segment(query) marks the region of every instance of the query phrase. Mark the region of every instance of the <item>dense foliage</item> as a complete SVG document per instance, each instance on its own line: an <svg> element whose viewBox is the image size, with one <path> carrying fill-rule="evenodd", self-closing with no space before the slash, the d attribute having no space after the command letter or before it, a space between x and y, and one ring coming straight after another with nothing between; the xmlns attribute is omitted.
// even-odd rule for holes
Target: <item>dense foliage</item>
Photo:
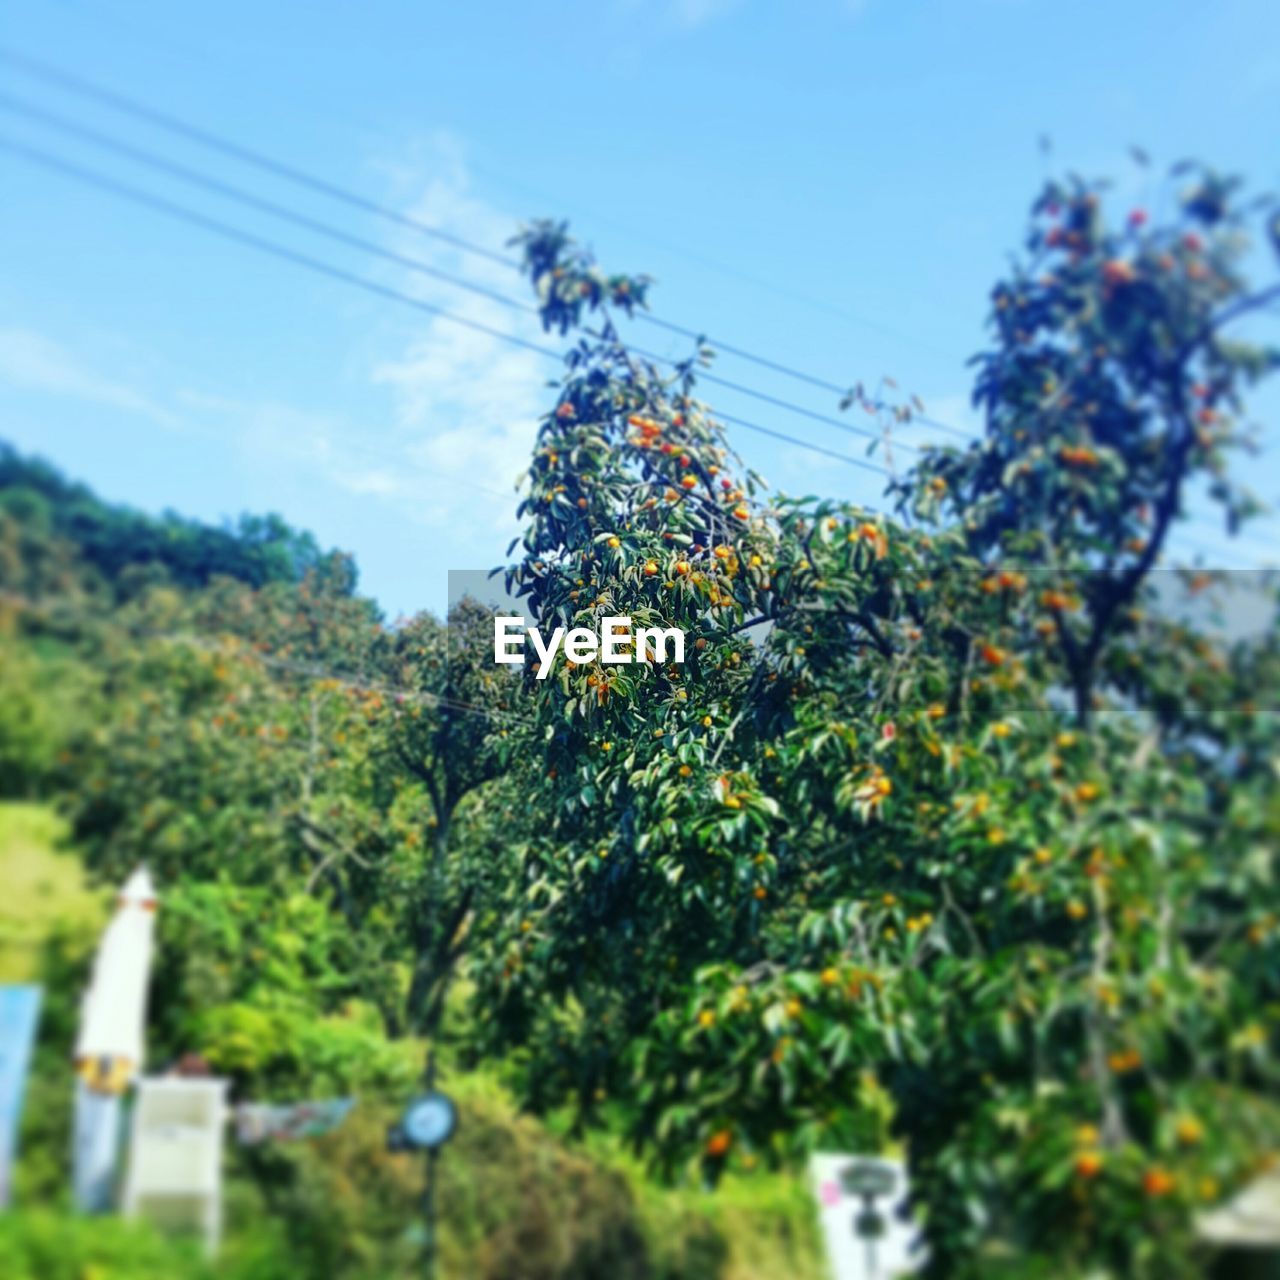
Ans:
<svg viewBox="0 0 1280 1280"><path fill-rule="evenodd" d="M540 430L520 509L526 526L505 583L542 626L591 626L610 613L687 631L686 663L649 650L624 667L557 659L546 680L494 666L488 605L386 626L356 590L352 563L270 518L223 530L120 511L10 451L0 461L0 770L4 794L56 797L87 866L104 882L147 860L164 893L152 1036L157 1064L193 1049L257 1099L355 1090L389 1108L409 1094L429 1043L460 1082L483 1063L551 1124L622 1135L682 1186L761 1184L814 1148L906 1151L935 1275L1202 1275L1193 1219L1269 1166L1280 1140L1275 1061L1279 1033L1280 644L1214 623L1215 604L1247 590L1276 608L1272 584L1158 569L1170 533L1194 493L1218 504L1233 529L1255 511L1228 464L1244 444L1246 389L1278 360L1233 327L1280 296L1248 282L1259 261L1237 185L1185 168L1171 221L1110 216L1099 186L1051 183L1036 202L1023 252L993 291L989 345L974 361L983 436L965 448L934 448L890 484L888 510L775 494L735 456L698 387L704 351L666 372L629 352L613 316L645 305L647 279L602 273L557 224L535 223L518 239L547 327L579 338ZM684 1222L665 1252L635 1219L624 1189L581 1155L495 1125L467 1156L511 1168L551 1275L728 1275L733 1251L711 1227ZM320 1151L268 1154L241 1169L314 1274L384 1274L411 1254L392 1233L417 1180L364 1121ZM48 981L70 992L84 956L51 950ZM848 400L900 423L918 409L872 405L855 387ZM360 1234L364 1216L386 1225L382 1253ZM66 1038L70 1004L45 1033Z"/></svg>
<svg viewBox="0 0 1280 1280"><path fill-rule="evenodd" d="M479 964L491 1045L524 1047L526 1097L539 1106L571 1096L589 1121L605 1099L626 1098L630 1131L670 1169L696 1159L708 1176L824 1146L884 1142L884 1117L907 1147L936 1275L984 1269L1052 1243L1055 1270L1139 1275L1200 1274L1191 1221L1273 1160L1280 1119L1273 1101L1280 965L1276 868L1277 634L1241 639L1175 618L1172 586L1150 576L1191 491L1203 488L1235 527L1253 508L1226 470L1230 451L1245 442L1243 389L1277 364L1277 352L1241 341L1227 325L1275 300L1278 287L1252 292L1243 273L1251 251L1235 184L1185 169L1186 190L1168 226L1135 209L1116 227L1095 186L1051 183L1036 202L1024 254L992 292L992 345L976 358L984 437L967 448L935 449L892 487L899 519L816 498L764 500L759 478L741 470L696 389L697 359L668 374L633 358L611 324L607 304L630 296L625 278L602 279L556 225L536 224L521 240L549 324L576 323L556 299L587 297L599 324L577 349L530 469L522 557L507 577L543 625L592 625L607 612L678 623L697 641L683 668L644 655L630 668L560 663L551 680L528 684L542 764L527 781L547 828L532 835L509 900L508 939ZM1185 590L1213 594L1213 575L1195 575Z"/></svg>

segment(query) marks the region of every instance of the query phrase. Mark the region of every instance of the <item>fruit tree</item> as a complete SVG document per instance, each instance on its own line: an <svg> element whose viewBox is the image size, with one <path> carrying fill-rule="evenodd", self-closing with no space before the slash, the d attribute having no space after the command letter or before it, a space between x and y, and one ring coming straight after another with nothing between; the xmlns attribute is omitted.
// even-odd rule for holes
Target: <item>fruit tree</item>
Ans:
<svg viewBox="0 0 1280 1280"><path fill-rule="evenodd" d="M619 1118L668 1171L697 1167L707 1178L825 1148L906 1146L935 1275L1032 1273L1038 1254L1048 1274L1196 1275L1193 1212L1228 1195L1271 1159L1280 1131L1274 1091L1280 985L1277 641L1215 631L1202 603L1223 588L1211 573L1182 580L1156 567L1191 492L1204 493L1235 527L1254 511L1227 463L1246 444L1244 391L1278 362L1240 328L1280 296L1247 280L1264 261L1245 233L1274 206L1244 204L1237 183L1186 167L1170 221L1107 209L1101 186L1053 182L1035 203L1023 255L992 293L991 341L976 361L982 436L964 448L935 448L889 488L891 514L832 500L776 496L738 460L697 387L703 352L666 372L630 353L612 316L644 304L646 279L603 275L555 223L533 224L519 240L548 326L580 333L529 471L520 554L506 576L541 625L594 625L607 613L685 628L692 643L683 667L642 652L624 668L557 659L550 679L525 681L522 766L531 820L512 841L520 864L475 961L481 1047L522 1046L524 1095L534 1107L574 1101L581 1123Z"/></svg>

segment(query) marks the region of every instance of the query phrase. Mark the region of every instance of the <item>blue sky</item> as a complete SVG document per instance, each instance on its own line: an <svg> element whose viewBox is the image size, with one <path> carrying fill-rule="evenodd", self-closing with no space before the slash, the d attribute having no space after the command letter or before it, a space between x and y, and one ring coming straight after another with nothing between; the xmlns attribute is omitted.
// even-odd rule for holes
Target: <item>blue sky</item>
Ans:
<svg viewBox="0 0 1280 1280"><path fill-rule="evenodd" d="M1024 210L1049 167L1116 177L1126 202L1153 198L1127 156L1135 142L1162 164L1193 154L1275 190L1280 180L1280 8L1273 1L1025 0L610 0L474 5L424 3L167 6L111 0L4 0L0 41L343 184L403 212L497 249L523 216L566 216L607 266L652 273L656 313L841 383L892 377L924 399L933 416L969 428L965 360L980 343L988 289L1022 233ZM497 564L514 529L514 493L556 364L184 227L0 153L0 437L44 454L110 498L217 519L246 510L274 510L359 557L363 584L391 614L444 605L447 572ZM385 246L522 297L515 274L268 178L0 67L0 90L208 170ZM0 135L39 145L513 334L537 337L531 323L496 306L198 193L0 110ZM880 482L846 465L737 431L733 444L781 488L877 501ZM843 434L726 392L711 397L719 408L837 449L855 447ZM1275 520L1235 546L1200 524L1181 538L1232 566L1274 561ZM831 413L830 397L725 357L718 372ZM1270 446L1249 474L1264 501L1280 502L1280 467ZM1264 423L1280 418L1280 393L1272 387L1254 405ZM635 338L672 354L681 348L645 326ZM1042 133L1054 141L1048 168L1037 144Z"/></svg>

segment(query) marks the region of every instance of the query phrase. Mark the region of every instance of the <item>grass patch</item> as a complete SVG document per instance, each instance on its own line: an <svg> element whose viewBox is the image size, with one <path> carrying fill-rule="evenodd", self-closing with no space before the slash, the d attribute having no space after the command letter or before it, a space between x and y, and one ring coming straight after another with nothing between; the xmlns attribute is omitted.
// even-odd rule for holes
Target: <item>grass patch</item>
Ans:
<svg viewBox="0 0 1280 1280"><path fill-rule="evenodd" d="M57 922L100 926L107 916L103 894L88 888L81 863L73 853L61 851L66 834L65 823L47 806L34 803L17 802L0 804L0 882L5 888L0 897L0 983L32 982L37 975L40 947Z"/></svg>

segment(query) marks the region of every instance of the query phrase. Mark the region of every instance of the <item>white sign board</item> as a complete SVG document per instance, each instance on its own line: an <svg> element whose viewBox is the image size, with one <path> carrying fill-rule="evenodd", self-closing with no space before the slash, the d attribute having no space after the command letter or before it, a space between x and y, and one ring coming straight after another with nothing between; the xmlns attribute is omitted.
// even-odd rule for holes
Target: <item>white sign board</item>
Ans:
<svg viewBox="0 0 1280 1280"><path fill-rule="evenodd" d="M810 1158L810 1175L818 1204L832 1280L887 1280L916 1273L926 1258L918 1226L909 1215L907 1174L904 1162L860 1155L816 1154Z"/></svg>
<svg viewBox="0 0 1280 1280"><path fill-rule="evenodd" d="M139 1079L135 1106L130 1162L123 1205L127 1216L142 1216L163 1227L202 1233L210 1253L217 1247L221 1229L221 1167L228 1081L215 1079L166 1077Z"/></svg>

